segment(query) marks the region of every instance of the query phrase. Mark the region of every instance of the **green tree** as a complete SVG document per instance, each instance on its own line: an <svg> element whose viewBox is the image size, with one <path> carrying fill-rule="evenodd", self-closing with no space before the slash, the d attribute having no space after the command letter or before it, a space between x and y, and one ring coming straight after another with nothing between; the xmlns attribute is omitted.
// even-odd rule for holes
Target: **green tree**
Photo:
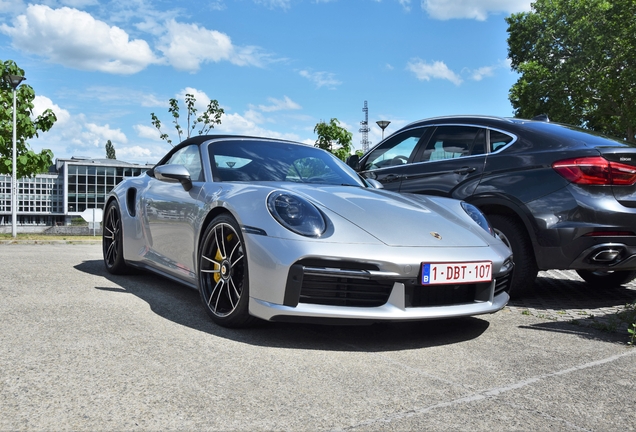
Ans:
<svg viewBox="0 0 636 432"><path fill-rule="evenodd" d="M112 140L108 140L105 146L106 154L106 158L109 159L116 159L116 152L114 146L111 141Z"/></svg>
<svg viewBox="0 0 636 432"><path fill-rule="evenodd" d="M179 122L180 116L180 112L178 100L174 98L170 98L168 112L173 116L173 123L178 134L179 142L190 137L192 132L199 126L198 134L201 135L207 134L216 125L221 124L221 117L224 112L223 108L220 108L217 100L211 100L208 105L205 112L197 116L198 111L195 106L196 98L191 94L185 94L185 103L187 111L186 127L185 132ZM172 141L167 134L161 130L162 125L155 113L151 113L152 125L160 132L160 138L172 145Z"/></svg>
<svg viewBox="0 0 636 432"><path fill-rule="evenodd" d="M509 55L512 69L520 73L520 77L510 90L509 97L517 117L529 118L541 114L547 114L551 120L585 127L600 132L624 138L632 142L636 141L636 0L537 0L531 4L532 11L510 15L507 19Z"/></svg>
<svg viewBox="0 0 636 432"><path fill-rule="evenodd" d="M16 177L19 178L31 176L38 173L47 172L53 161L53 151L44 148L39 154L33 151L27 141L34 137L38 137L40 132L46 132L51 128L57 119L54 113L49 108L39 116L33 119L33 113L35 93L32 87L22 83L16 90ZM7 80L8 75L15 75L24 76L24 70L20 69L13 60L0 61L0 107L0 174L12 175L13 135L13 89Z"/></svg>
<svg viewBox="0 0 636 432"><path fill-rule="evenodd" d="M342 160L345 161L350 154L352 145L352 133L340 126L340 122L335 118L332 118L328 124L322 121L315 126L314 131L318 136L318 138L315 143L315 146L328 151L335 155Z"/></svg>

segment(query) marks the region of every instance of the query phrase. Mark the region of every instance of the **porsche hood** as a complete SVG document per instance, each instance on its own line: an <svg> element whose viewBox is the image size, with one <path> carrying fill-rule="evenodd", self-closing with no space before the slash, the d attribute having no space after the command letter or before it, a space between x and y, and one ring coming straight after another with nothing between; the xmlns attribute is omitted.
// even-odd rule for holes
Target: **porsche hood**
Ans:
<svg viewBox="0 0 636 432"><path fill-rule="evenodd" d="M461 218L447 207L436 203L433 199L420 196L412 197L378 189L368 189L346 186L328 186L322 187L285 184L283 189L303 195L322 209L335 213L366 232L388 246L421 247L447 247L451 246L470 247L486 247L489 243L475 230L482 230L477 225L470 227L471 222Z"/></svg>

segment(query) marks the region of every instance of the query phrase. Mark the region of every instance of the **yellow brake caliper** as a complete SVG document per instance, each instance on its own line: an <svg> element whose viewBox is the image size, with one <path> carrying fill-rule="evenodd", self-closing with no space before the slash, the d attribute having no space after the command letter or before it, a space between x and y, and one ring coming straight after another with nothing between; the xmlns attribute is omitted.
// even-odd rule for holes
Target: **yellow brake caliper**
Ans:
<svg viewBox="0 0 636 432"><path fill-rule="evenodd" d="M218 266L219 273L214 273L213 277L215 282L218 283L221 278L220 270L221 268L221 262L223 261L223 257L221 255L220 249L217 248L217 250L214 260L215 258L215 267ZM229 242L233 239L233 234L228 234L225 239Z"/></svg>

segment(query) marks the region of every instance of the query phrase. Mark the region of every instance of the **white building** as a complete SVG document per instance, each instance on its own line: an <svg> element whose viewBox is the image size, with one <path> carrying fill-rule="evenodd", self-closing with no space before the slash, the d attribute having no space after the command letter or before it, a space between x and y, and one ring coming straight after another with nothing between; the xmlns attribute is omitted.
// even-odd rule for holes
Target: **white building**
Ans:
<svg viewBox="0 0 636 432"><path fill-rule="evenodd" d="M139 176L154 165L138 165L112 159L95 159L74 157L70 159L58 159L49 173L18 179L18 196L17 221L18 231L22 227L43 227L59 225L70 225L72 219L78 218L84 210L92 208L103 208L105 197L124 177ZM11 231L11 176L0 175L0 232Z"/></svg>

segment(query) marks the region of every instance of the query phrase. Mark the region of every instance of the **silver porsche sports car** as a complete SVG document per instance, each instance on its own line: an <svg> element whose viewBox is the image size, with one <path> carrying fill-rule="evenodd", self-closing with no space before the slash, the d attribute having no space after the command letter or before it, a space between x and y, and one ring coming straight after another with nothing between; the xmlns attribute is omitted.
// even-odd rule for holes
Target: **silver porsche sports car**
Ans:
<svg viewBox="0 0 636 432"><path fill-rule="evenodd" d="M383 190L379 183L363 179L330 153L307 145L273 139L233 136L200 136L186 140L171 150L153 169L138 177L125 179L106 197L103 236L103 258L109 273L121 274L133 267L143 268L199 290L205 309L214 322L227 327L243 327L257 318L274 321L340 320L395 321L475 315L495 312L506 306L513 267L510 250L495 235L479 209L460 200L420 195L403 195Z"/></svg>

